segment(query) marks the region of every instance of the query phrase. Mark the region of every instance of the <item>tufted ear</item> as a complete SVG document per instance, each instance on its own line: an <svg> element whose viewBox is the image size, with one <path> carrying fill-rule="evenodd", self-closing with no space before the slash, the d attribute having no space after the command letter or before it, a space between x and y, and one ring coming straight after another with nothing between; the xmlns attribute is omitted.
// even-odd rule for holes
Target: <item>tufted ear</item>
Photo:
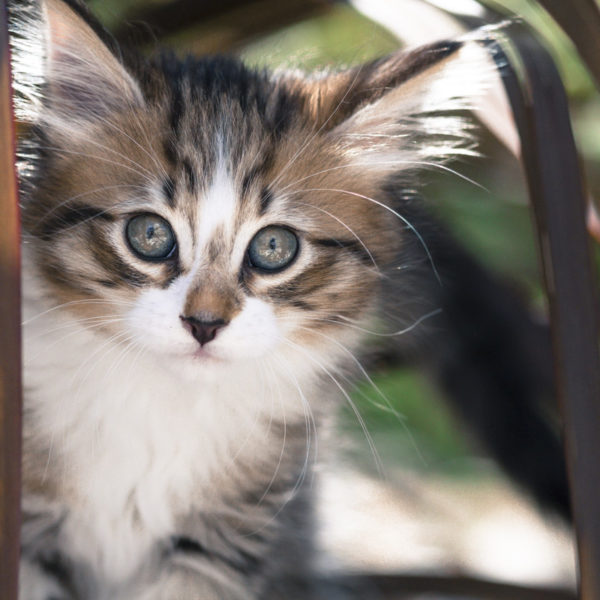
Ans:
<svg viewBox="0 0 600 600"><path fill-rule="evenodd" d="M429 45L406 52L402 51L381 59L341 72L303 81L298 80L291 83L305 99L304 110L320 132L327 136L349 159L377 170L395 172L403 168L446 158L453 155L473 153L474 142L470 134L469 121L456 114L457 110L474 107L477 98L485 89L490 76L490 69L483 49L473 41L458 40Z"/></svg>
<svg viewBox="0 0 600 600"><path fill-rule="evenodd" d="M142 103L142 95L137 85L122 63L115 48L111 49L109 39L88 14L86 9L75 0L68 2L61 0L15 0L9 4L11 41L15 84L17 116L25 122L45 121L50 124L67 125L71 129L84 125L113 111Z"/></svg>

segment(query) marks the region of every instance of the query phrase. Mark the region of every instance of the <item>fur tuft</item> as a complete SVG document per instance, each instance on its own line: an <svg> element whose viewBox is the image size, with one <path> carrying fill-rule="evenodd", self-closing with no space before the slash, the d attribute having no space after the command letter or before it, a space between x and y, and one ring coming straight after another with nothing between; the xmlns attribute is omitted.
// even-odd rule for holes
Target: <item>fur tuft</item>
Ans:
<svg viewBox="0 0 600 600"><path fill-rule="evenodd" d="M365 106L338 127L336 132L341 138L341 146L352 165L365 166L378 176L408 171L421 170L459 156L472 156L477 154L472 122L464 116L464 111L473 109L486 88L490 75L483 51L475 42L466 42L456 51L396 88L392 89L381 98ZM430 49L425 48L414 53L428 53Z"/></svg>
<svg viewBox="0 0 600 600"><path fill-rule="evenodd" d="M21 2L8 2L9 39L11 52L11 63L13 75L14 105L17 120L26 123L33 123L38 120L42 106L43 90L45 79L45 64L46 60L45 35L42 25L42 8L39 2L25 0Z"/></svg>

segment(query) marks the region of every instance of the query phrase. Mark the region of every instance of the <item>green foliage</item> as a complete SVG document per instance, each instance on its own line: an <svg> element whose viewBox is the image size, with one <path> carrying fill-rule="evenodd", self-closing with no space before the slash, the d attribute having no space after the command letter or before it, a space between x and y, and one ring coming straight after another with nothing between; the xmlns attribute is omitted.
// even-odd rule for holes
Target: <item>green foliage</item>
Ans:
<svg viewBox="0 0 600 600"><path fill-rule="evenodd" d="M242 53L243 59L249 64L270 67L295 67L308 70L317 68L334 67L358 63L390 52L400 47L397 39L377 25L370 22L348 6L341 5L335 7L325 16L304 21L268 36L246 47Z"/></svg>
<svg viewBox="0 0 600 600"><path fill-rule="evenodd" d="M379 374L370 382L362 382L351 395L356 408L346 405L342 412L341 429L353 436L354 443L349 452L367 469L372 471L377 462L374 452L378 454L385 466L396 465L430 473L441 472L457 475L471 474L473 465L469 459L473 452L466 436L444 402L424 376L410 369L402 369ZM355 410L359 410L363 424L358 423ZM368 436L372 437L375 450L369 446Z"/></svg>

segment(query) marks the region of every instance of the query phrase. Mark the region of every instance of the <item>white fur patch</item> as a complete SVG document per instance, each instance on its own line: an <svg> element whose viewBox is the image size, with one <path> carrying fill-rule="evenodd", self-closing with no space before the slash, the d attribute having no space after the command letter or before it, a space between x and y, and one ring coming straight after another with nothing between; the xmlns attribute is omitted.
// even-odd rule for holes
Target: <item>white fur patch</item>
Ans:
<svg viewBox="0 0 600 600"><path fill-rule="evenodd" d="M59 483L71 507L60 542L98 569L107 582L122 582L133 576L157 541L168 539L173 531L175 517L191 510L209 510L216 494L227 488L227 476L239 468L239 456L264 456L281 451L266 444L272 417L289 422L308 419L308 399L315 393L319 359L286 345L272 309L259 299L247 299L240 313L214 342L213 356L193 356L199 345L182 326L178 317L190 278L182 277L167 289L143 291L133 311L126 307L116 335L109 337L66 312L49 306L33 277L25 277L25 379L30 390L27 396L27 429L48 451L46 471L63 473Z"/></svg>
<svg viewBox="0 0 600 600"><path fill-rule="evenodd" d="M221 226L230 232L234 222L238 199L238 195L234 187L233 180L228 172L222 156L218 162L212 182L207 192L202 197L198 214L197 234L196 241L198 254L202 254L206 246L214 236L215 231Z"/></svg>
<svg viewBox="0 0 600 600"><path fill-rule="evenodd" d="M45 51L43 31L39 26L40 12L40 6L32 2L9 2L8 6L9 24L9 38L11 49L11 63L13 78L12 84L15 94L14 103L16 116L19 121L32 122L37 120L41 107L41 89L44 82L45 68Z"/></svg>

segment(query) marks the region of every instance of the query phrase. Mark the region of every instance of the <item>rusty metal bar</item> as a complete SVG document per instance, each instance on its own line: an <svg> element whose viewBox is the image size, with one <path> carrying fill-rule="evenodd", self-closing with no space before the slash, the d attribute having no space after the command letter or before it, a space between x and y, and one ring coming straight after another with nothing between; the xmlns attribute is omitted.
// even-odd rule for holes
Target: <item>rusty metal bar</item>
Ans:
<svg viewBox="0 0 600 600"><path fill-rule="evenodd" d="M354 574L340 578L339 583L342 588L348 590L350 598L377 598L388 600L412 600L425 594L437 597L442 594L444 598L468 598L480 600L575 600L575 594L569 590L546 587L534 587L489 581L478 578L458 575L454 576L396 574Z"/></svg>
<svg viewBox="0 0 600 600"><path fill-rule="evenodd" d="M14 122L12 116L11 88L6 3L0 0L0 233L0 289L1 293L0 316L0 599L5 600L16 600L18 591L18 573L20 517L21 382L20 303L20 277L18 188L15 166Z"/></svg>
<svg viewBox="0 0 600 600"><path fill-rule="evenodd" d="M580 599L585 600L600 600L600 520L597 513L600 502L600 435L600 357L598 349L599 322L596 280L585 223L586 201L578 158L571 128L567 101L560 77L552 60L545 49L521 26L514 24L507 33L522 62L521 78L503 58L503 75L521 137L523 160L536 221L538 238L550 311L554 342L557 384L563 417L565 442L570 481L572 505L578 541L580 576Z"/></svg>

